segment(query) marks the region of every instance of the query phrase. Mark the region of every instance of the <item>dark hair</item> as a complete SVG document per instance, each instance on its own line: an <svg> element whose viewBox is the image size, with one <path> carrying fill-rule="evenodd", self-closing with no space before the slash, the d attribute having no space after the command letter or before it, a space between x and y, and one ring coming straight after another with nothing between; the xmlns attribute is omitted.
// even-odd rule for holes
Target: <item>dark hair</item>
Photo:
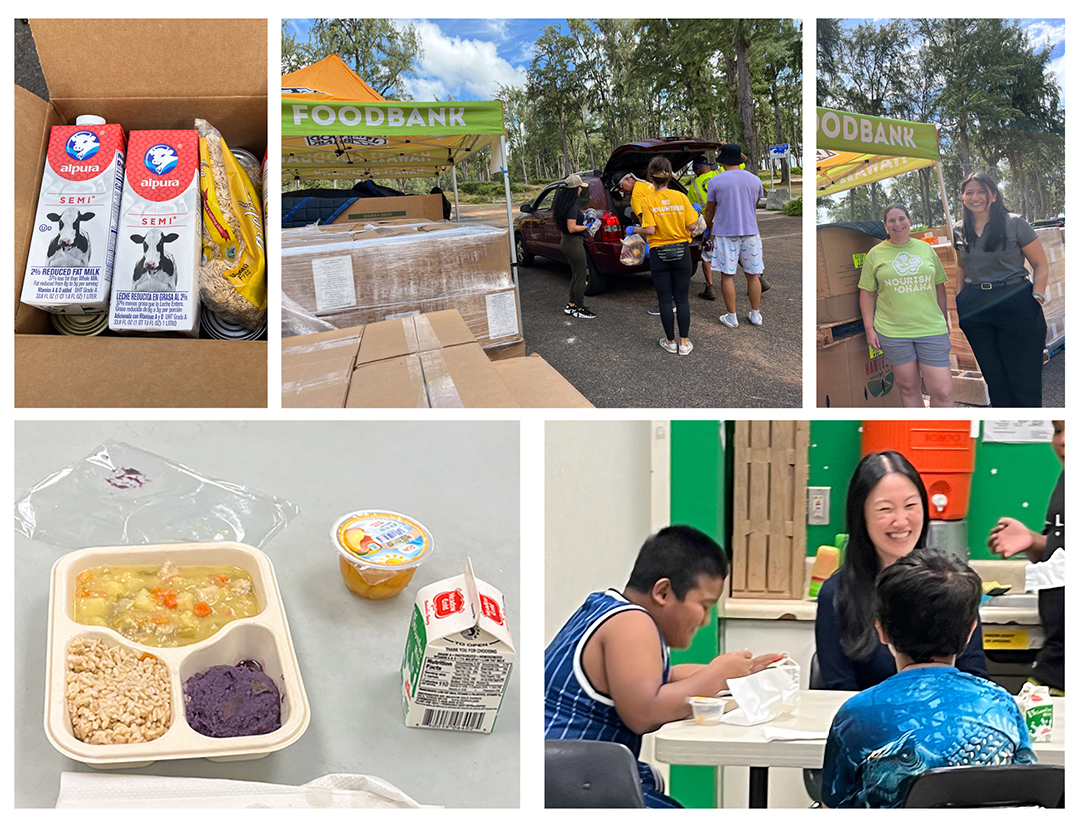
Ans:
<svg viewBox="0 0 1071 822"><path fill-rule="evenodd" d="M566 221L568 213L571 208L578 200L579 196L575 188L570 187L564 186L557 189L552 204L552 214L558 229L564 233L567 231Z"/></svg>
<svg viewBox="0 0 1071 822"><path fill-rule="evenodd" d="M650 591L658 580L667 578L676 597L681 599L698 584L697 579L701 573L716 578L725 578L729 572L730 562L725 552L711 537L696 528L685 525L670 525L648 537L641 548L626 586L646 593Z"/></svg>
<svg viewBox="0 0 1071 822"><path fill-rule="evenodd" d="M987 252L1000 251L1004 249L1007 240L1006 225L1006 218L1009 213L1004 204L996 183L992 178L982 172L973 172L964 179L961 184L961 196L970 182L978 182L994 195L994 200L989 206L989 222L991 226L983 250ZM973 213L964 205L964 236L966 244L965 253L969 253L972 247L978 240L974 227Z"/></svg>
<svg viewBox="0 0 1071 822"><path fill-rule="evenodd" d="M905 215L910 219L910 215L907 208L903 205L899 203L895 203L887 206L883 212L882 222L885 223L888 217L888 213L892 210L898 209L903 211ZM886 240L891 239L891 236L886 228Z"/></svg>
<svg viewBox="0 0 1071 822"><path fill-rule="evenodd" d="M833 602L841 623L840 643L845 655L854 660L865 660L878 645L878 637L874 628L875 602L874 588L879 569L877 552L868 532L865 515L865 504L870 494L881 479L892 473L905 475L917 488L923 504L923 525L914 550L925 545L929 523L929 512L925 487L916 469L903 455L894 450L865 455L856 467L849 484L846 503L846 524L848 539L842 566L838 572L838 583Z"/></svg>
<svg viewBox="0 0 1071 822"><path fill-rule="evenodd" d="M982 590L980 577L962 561L939 550L920 548L901 558L880 572L876 581L877 610L876 615L891 645L914 662L932 662L937 658L961 655L971 635L972 623L977 619Z"/></svg>
<svg viewBox="0 0 1071 822"><path fill-rule="evenodd" d="M667 158L661 155L656 155L649 163L646 173L646 179L651 182L657 185L661 185L668 184L669 179L673 176L673 171L672 166Z"/></svg>

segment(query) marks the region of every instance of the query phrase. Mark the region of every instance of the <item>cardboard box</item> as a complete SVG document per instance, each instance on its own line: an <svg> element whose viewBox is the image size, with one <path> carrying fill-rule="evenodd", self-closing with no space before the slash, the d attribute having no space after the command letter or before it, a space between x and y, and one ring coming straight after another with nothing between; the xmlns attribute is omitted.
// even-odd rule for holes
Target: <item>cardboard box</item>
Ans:
<svg viewBox="0 0 1071 822"><path fill-rule="evenodd" d="M360 349L356 363L357 367L383 360L477 342L457 310L446 310L438 312L371 324L365 328Z"/></svg>
<svg viewBox="0 0 1071 822"><path fill-rule="evenodd" d="M468 292L508 288L514 285L510 269L508 232L502 229L468 225L450 226L431 232L403 231L396 227L377 228L355 239L340 237L336 242L290 245L281 251L283 292L309 312L328 319L333 315L357 309L395 305Z"/></svg>
<svg viewBox="0 0 1071 822"><path fill-rule="evenodd" d="M856 230L834 225L820 227L817 231L817 301L816 324L836 323L861 317L858 294L858 282L866 252L882 241L871 235Z"/></svg>
<svg viewBox="0 0 1071 822"><path fill-rule="evenodd" d="M377 220L411 221L417 219L433 221L442 220L444 216L442 196L437 193L428 195L391 197L363 197L355 201L348 209L332 222L332 225Z"/></svg>
<svg viewBox="0 0 1071 822"><path fill-rule="evenodd" d="M501 591L474 576L471 560L467 560L464 573L419 589L411 619L401 669L403 712L406 726L413 727L491 733L512 671L515 651Z"/></svg>
<svg viewBox="0 0 1071 822"><path fill-rule="evenodd" d="M494 363L494 367L516 400L519 407L532 408L595 408L592 404L550 365L537 354L526 357L506 359Z"/></svg>
<svg viewBox="0 0 1071 822"><path fill-rule="evenodd" d="M981 373L976 371L964 371L954 370L952 374L953 380L953 398L955 402L984 407L990 405L990 400L987 383Z"/></svg>
<svg viewBox="0 0 1071 822"><path fill-rule="evenodd" d="M502 289L486 289L390 305L366 307L331 315L325 319L340 328L352 325L363 325L453 309L458 310L472 334L485 350L523 342L519 329L519 310L515 286Z"/></svg>
<svg viewBox="0 0 1071 822"><path fill-rule="evenodd" d="M403 355L358 366L351 378L346 406L354 408L396 408L400 407L461 408L517 408L516 401L504 382L477 343L472 342L414 354Z"/></svg>
<svg viewBox="0 0 1071 822"><path fill-rule="evenodd" d="M15 362L14 402L16 407L262 407L267 405L267 342L99 337L86 339L55 335L46 312L19 304L50 127L73 123L78 114L96 114L127 129L189 129L195 117L205 118L221 131L229 143L262 155L267 145L267 20L54 19L30 21L51 101L46 102L22 88L14 87L14 224ZM211 59L162 59L160 49L134 49L131 43L167 43L166 53L211 55ZM86 43L92 43L92 71L86 71Z"/></svg>
<svg viewBox="0 0 1071 822"><path fill-rule="evenodd" d="M874 408L901 407L899 392L895 386L891 367L886 364L883 355L871 359L865 335L858 335L824 348L817 348L816 369L817 407L851 407Z"/></svg>
<svg viewBox="0 0 1071 822"><path fill-rule="evenodd" d="M357 327L283 339L281 349L282 377L281 403L283 408L344 407L350 380L364 327Z"/></svg>

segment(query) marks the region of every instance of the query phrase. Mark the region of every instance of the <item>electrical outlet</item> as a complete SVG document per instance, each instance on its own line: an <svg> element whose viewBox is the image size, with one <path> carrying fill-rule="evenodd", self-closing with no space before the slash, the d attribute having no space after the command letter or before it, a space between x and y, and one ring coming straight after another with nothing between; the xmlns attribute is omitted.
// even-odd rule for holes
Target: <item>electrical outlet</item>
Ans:
<svg viewBox="0 0 1071 822"><path fill-rule="evenodd" d="M830 487L819 487L809 486L807 490L807 524L812 525L828 525L830 521L829 507L830 503Z"/></svg>

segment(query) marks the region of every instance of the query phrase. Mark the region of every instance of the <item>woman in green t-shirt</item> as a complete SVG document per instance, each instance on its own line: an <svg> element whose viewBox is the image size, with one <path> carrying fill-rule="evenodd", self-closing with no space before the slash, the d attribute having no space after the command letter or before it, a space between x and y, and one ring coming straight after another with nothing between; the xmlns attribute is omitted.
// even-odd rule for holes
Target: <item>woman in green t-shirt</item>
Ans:
<svg viewBox="0 0 1071 822"><path fill-rule="evenodd" d="M867 253L860 278L860 306L868 343L883 352L886 363L892 367L903 407L923 407L922 382L924 378L930 397L930 407L953 407L949 328L947 319L946 274L932 246L910 236L911 219L904 205L896 204L886 207L883 218L888 238Z"/></svg>

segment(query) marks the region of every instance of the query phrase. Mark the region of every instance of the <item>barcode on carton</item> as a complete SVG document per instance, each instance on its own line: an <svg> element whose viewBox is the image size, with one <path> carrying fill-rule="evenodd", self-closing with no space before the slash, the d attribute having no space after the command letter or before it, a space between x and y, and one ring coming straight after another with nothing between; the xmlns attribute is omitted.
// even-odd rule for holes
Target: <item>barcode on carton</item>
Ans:
<svg viewBox="0 0 1071 822"><path fill-rule="evenodd" d="M422 726L439 729L469 731L482 730L484 720L488 713L484 711L471 712L425 709L421 722Z"/></svg>

